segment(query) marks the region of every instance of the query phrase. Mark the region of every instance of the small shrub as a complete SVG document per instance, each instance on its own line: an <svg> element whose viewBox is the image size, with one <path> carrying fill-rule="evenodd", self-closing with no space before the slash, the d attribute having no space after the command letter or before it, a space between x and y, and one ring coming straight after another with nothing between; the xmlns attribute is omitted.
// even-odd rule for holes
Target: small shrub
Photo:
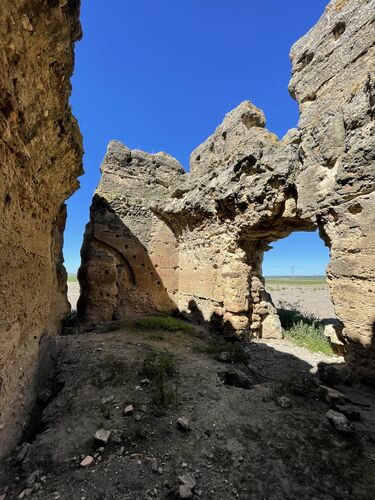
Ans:
<svg viewBox="0 0 375 500"><path fill-rule="evenodd" d="M135 327L141 330L148 330L171 331L181 331L187 333L195 333L196 331L194 327L184 321L177 318L169 317L159 317L148 317L140 319L135 322Z"/></svg>
<svg viewBox="0 0 375 500"><path fill-rule="evenodd" d="M304 315L295 308L289 309L280 309L278 312L282 326L284 330L285 337L289 339L299 346L304 347L313 352L320 352L329 356L334 355L328 339L324 335L324 327L321 321L318 320L313 316Z"/></svg>
<svg viewBox="0 0 375 500"><path fill-rule="evenodd" d="M153 350L144 360L143 365L143 374L153 380L152 393L152 399L155 406L160 409L163 409L170 406L178 401L179 377L178 368L176 358L173 354L168 351L163 350L157 351ZM174 377L174 384L169 380Z"/></svg>
<svg viewBox="0 0 375 500"><path fill-rule="evenodd" d="M319 322L315 317L302 314L302 313L292 306L285 308L278 309L278 313L282 327L286 330L288 330L298 323L302 322L308 325L313 325L319 323Z"/></svg>
<svg viewBox="0 0 375 500"><path fill-rule="evenodd" d="M113 414L113 408L111 404L109 403L104 403L102 402L98 404L98 408L101 414L105 419L109 420L112 418Z"/></svg>
<svg viewBox="0 0 375 500"><path fill-rule="evenodd" d="M97 376L93 380L93 384L97 387L103 387L106 385L119 385L123 383L128 371L126 363L122 360L117 358L113 355L109 355L98 364L98 372Z"/></svg>
<svg viewBox="0 0 375 500"><path fill-rule="evenodd" d="M153 351L145 357L143 364L143 374L152 379L158 376L160 372L165 373L168 377L172 377L176 375L177 370L176 359L174 355L170 352L165 350L158 351Z"/></svg>

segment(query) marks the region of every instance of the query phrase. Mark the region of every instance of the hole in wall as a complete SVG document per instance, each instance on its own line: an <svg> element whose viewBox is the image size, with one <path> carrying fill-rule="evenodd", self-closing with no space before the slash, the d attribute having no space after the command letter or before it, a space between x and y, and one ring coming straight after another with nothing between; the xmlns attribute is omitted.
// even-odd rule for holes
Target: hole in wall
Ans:
<svg viewBox="0 0 375 500"><path fill-rule="evenodd" d="M335 40L338 40L346 30L346 25L344 22L340 22L336 24L332 32Z"/></svg>
<svg viewBox="0 0 375 500"><path fill-rule="evenodd" d="M329 259L329 251L320 237L318 231L308 232L299 231L292 234L271 244L270 249L264 254L263 263L263 274L265 278L266 290L270 295L279 315L286 339L291 342L306 347L310 350L333 354L329 340L325 338L326 325L333 325L335 329L340 327L336 319L325 272Z"/></svg>
<svg viewBox="0 0 375 500"><path fill-rule="evenodd" d="M314 53L307 50L306 50L297 61L297 64L300 64L300 70L304 69L307 66L311 63L314 58Z"/></svg>

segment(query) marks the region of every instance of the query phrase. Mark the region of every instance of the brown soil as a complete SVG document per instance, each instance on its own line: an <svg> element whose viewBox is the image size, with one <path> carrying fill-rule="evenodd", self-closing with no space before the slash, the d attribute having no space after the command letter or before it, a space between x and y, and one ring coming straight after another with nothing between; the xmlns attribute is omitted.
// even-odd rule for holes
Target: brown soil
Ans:
<svg viewBox="0 0 375 500"><path fill-rule="evenodd" d="M247 364L220 362L204 351L213 339L200 330L195 333L138 331L129 327L116 331L59 337L56 341L60 350L56 372L49 388L50 399L41 397L46 406L35 412L33 424L23 438L32 444L22 464L15 464L16 450L0 469L0 496L8 488L6 499L17 498L26 487L25 480L36 470L41 471L29 499L127 499L132 500L178 498L178 476L191 473L197 484L193 498L270 500L287 499L325 500L336 499L375 499L375 431L374 394L369 389L351 386L341 388L349 398L359 403L360 420L352 423L353 433L347 436L339 434L328 422L326 414L330 406L318 398L316 382L311 372L319 359L317 355L287 344L254 342L248 346L250 357ZM169 383L178 387L176 398L169 407L159 409L152 403L156 381L141 386L143 361L147 355L161 349L167 350L176 356L179 373ZM93 437L96 431L103 427L112 432L109 442L100 453ZM188 417L191 430L183 433L177 426L178 417ZM96 459L92 466L83 469L79 464L83 457L90 454ZM281 395L291 399L292 407L282 409L277 400ZM133 404L135 411L131 416L123 416L124 407ZM153 472L151 458L157 459L157 467Z"/></svg>
<svg viewBox="0 0 375 500"><path fill-rule="evenodd" d="M279 308L289 309L294 308L306 315L315 317L323 320L336 318L331 298L328 285L283 285L271 285L267 286L267 290L270 294L276 307Z"/></svg>

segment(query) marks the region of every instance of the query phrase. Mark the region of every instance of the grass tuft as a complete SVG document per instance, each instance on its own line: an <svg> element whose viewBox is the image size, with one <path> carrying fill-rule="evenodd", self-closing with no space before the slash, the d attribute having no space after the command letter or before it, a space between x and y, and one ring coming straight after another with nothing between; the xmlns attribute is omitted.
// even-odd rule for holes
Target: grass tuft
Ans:
<svg viewBox="0 0 375 500"><path fill-rule="evenodd" d="M143 364L143 373L152 380L153 384L152 396L152 400L155 406L160 410L164 409L178 402L179 376L177 361L175 355L168 351L164 350L154 350L145 357ZM171 381L172 377L174 379L173 384Z"/></svg>
<svg viewBox="0 0 375 500"><path fill-rule="evenodd" d="M102 402L98 404L98 409L103 417L104 418L108 420L109 420L112 418L113 414L113 408L111 404L109 403L104 403Z"/></svg>
<svg viewBox="0 0 375 500"><path fill-rule="evenodd" d="M128 368L126 364L123 360L117 358L113 355L108 355L105 359L100 362L97 367L98 372L96 377L94 377L92 382L95 387L101 388L107 385L113 385L111 386L121 385L124 381L128 373Z"/></svg>
<svg viewBox="0 0 375 500"><path fill-rule="evenodd" d="M171 331L181 331L187 333L195 333L195 328L191 325L180 319L171 317L160 317L157 316L153 317L148 317L140 319L135 322L135 326L137 329L146 330Z"/></svg>
<svg viewBox="0 0 375 500"><path fill-rule="evenodd" d="M312 352L320 352L329 356L334 354L328 339L324 335L324 326L321 321L312 316L303 315L302 313L292 307L291 309L280 309L278 312L282 326L284 330L284 334L286 338L292 341L297 345L306 348Z"/></svg>

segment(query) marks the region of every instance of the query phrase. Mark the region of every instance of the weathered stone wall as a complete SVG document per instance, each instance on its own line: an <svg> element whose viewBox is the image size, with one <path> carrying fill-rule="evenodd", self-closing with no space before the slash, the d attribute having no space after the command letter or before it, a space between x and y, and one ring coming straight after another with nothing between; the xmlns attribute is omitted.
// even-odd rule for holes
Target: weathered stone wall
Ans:
<svg viewBox="0 0 375 500"><path fill-rule="evenodd" d="M106 186L105 197L116 217L124 218L128 209L132 220L133 202L137 207L137 225L126 223L132 238L143 240L143 225L165 223L174 235L174 261L179 263L173 287L165 287L167 295L180 311L228 331L263 338L281 336L280 323L271 300L265 290L261 267L263 255L271 243L297 230L313 230L317 228L332 254L327 273L337 316L344 326L343 335L349 351L348 361L375 379L374 332L375 221L374 186L375 175L374 92L375 0L335 0L330 3L318 24L293 47L291 55L294 70L289 90L299 103L301 114L298 129L291 129L281 141L266 129L264 114L246 101L226 116L213 135L191 154L191 174L176 175L168 162L170 181L150 196L138 186L144 184L156 185L160 182L158 170L138 170L137 184L126 190L123 200L117 193L124 187L117 176L112 185L112 170L119 162L118 153L106 159L110 170L103 169L102 186ZM83 252L83 271L91 265L102 268L99 260L91 256L94 246L91 242L96 224L103 224L103 231L113 231L105 221L95 214L95 198ZM96 303L90 290L94 281L82 276L81 283L83 292L82 315L89 316L87 304ZM123 308L133 314L127 291L119 291L119 280L113 278L105 288L115 286L117 302L124 298ZM139 299L152 287L150 283L141 286ZM141 312L152 314L157 308L146 305ZM116 316L111 309L101 320L109 320ZM104 290L97 282L95 290Z"/></svg>
<svg viewBox="0 0 375 500"><path fill-rule="evenodd" d="M70 79L73 67L73 43L81 36L78 0L51 2L40 0L2 0L0 26L0 255L1 268L0 277L0 454L5 453L8 445L21 430L34 395L33 384L41 337L58 331L61 319L69 309L66 297L66 278L61 249L66 214L63 202L78 187L77 176L82 173L81 166L82 149L79 129L69 107Z"/></svg>
<svg viewBox="0 0 375 500"><path fill-rule="evenodd" d="M82 264L78 274L81 285L81 294L78 304L78 313L81 321L88 324L117 319L124 319L152 313L167 314L176 310L176 295L178 287L178 254L176 238L168 226L154 215L149 208L151 204L164 196L172 182L179 182L179 178L184 175L183 169L175 159L163 153L152 155L139 151L130 149L118 142L111 142L101 167L102 177L95 194L91 210L91 219L86 229L82 253Z"/></svg>
<svg viewBox="0 0 375 500"><path fill-rule="evenodd" d="M343 333L349 345L350 360L359 370L362 363L367 376L375 377L375 192L375 0L335 0L328 5L324 14L316 26L291 49L293 75L289 89L299 103L301 116L299 121L301 170L296 182L298 190L298 207L302 213L316 220L323 237L331 249L331 259L327 272L336 314L345 326Z"/></svg>
<svg viewBox="0 0 375 500"><path fill-rule="evenodd" d="M142 314L166 313L177 308L187 316L196 317L229 334L235 332L263 337L281 337L281 327L274 307L264 288L261 270L262 255L269 242L288 234L294 229L313 228L312 222L297 217L294 178L299 167L298 148L290 139L280 142L275 135L266 130L263 113L247 101L227 115L211 137L191 155L191 175L186 174L175 160L165 155L153 155L131 150L118 143L111 143L102 166L102 178L94 198L82 252L82 264L79 274L82 292L78 308L80 320L88 323L133 317ZM120 255L134 279L130 287L128 278L119 276L117 271ZM154 250L154 227L162 227L167 239L158 242L158 254ZM160 266L161 257L167 258L167 265ZM148 255L152 265L143 262Z"/></svg>
<svg viewBox="0 0 375 500"><path fill-rule="evenodd" d="M174 228L180 243L179 309L189 314L192 305L195 312L197 308L205 321L213 321L216 326L221 324L228 333L232 331L263 337L281 337L281 329L275 310L264 288L261 270L262 255L269 242L286 235L294 229L312 228L312 223L298 219L295 208L293 179L299 166L298 149L291 141L279 141L276 136L265 129L265 119L263 113L248 102L244 102L225 117L224 121L208 139L191 154L191 171L184 184L153 209Z"/></svg>

